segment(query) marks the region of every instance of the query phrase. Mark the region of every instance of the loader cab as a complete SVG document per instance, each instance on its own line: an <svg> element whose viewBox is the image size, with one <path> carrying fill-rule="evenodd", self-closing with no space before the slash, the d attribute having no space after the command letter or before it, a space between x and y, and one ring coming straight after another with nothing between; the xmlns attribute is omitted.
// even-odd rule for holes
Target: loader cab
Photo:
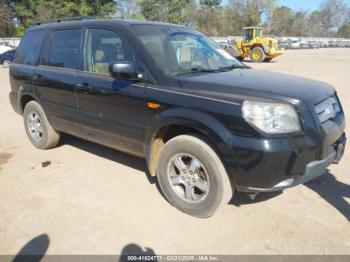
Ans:
<svg viewBox="0 0 350 262"><path fill-rule="evenodd" d="M260 27L245 27L244 29L243 27L242 33L244 38L244 42L247 42L245 43L252 41L253 39L262 37L262 28Z"/></svg>

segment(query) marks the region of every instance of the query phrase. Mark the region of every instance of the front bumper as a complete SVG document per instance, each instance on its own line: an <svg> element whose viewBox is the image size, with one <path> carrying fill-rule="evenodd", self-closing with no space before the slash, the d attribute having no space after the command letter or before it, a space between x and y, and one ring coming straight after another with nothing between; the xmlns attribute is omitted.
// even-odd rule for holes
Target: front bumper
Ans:
<svg viewBox="0 0 350 262"><path fill-rule="evenodd" d="M331 147L326 157L320 160L311 161L305 166L305 170L303 174L299 176L290 177L285 179L270 187L238 186L237 185L237 190L243 192L268 192L279 191L302 184L314 179L322 175L327 171L327 167L334 163L337 164L341 159L344 153L345 149L346 141L346 137L344 133Z"/></svg>
<svg viewBox="0 0 350 262"><path fill-rule="evenodd" d="M332 164L336 158L336 151L333 151L330 155L323 159L319 161L315 161L311 162L306 166L305 173L301 176L294 179L292 178L285 180L270 188L265 188L245 187L237 187L237 190L243 192L268 192L279 191L305 183L319 176L320 176L326 172L328 166Z"/></svg>

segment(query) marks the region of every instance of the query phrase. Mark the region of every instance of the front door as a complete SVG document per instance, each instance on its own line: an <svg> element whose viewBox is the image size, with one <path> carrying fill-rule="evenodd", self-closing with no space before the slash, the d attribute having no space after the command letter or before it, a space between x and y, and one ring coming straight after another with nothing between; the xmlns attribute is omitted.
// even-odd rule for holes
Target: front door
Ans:
<svg viewBox="0 0 350 262"><path fill-rule="evenodd" d="M109 71L109 66L112 62L123 61L131 61L136 63L137 59L134 52L120 36L117 32L110 30L95 28L87 28L84 38L83 70L78 73L77 82L78 121L84 128L86 133L87 139L93 141L130 153L143 156L144 133L145 121L144 115L145 109L144 93L146 84L139 82L122 80L118 80L112 77Z"/></svg>

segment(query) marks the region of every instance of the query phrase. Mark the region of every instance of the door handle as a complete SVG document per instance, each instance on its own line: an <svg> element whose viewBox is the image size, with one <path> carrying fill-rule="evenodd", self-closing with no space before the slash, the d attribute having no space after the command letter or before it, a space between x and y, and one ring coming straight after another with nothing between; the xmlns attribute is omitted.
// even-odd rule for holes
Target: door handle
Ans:
<svg viewBox="0 0 350 262"><path fill-rule="evenodd" d="M33 75L33 80L36 81L44 81L45 79L43 76L39 74L40 75Z"/></svg>
<svg viewBox="0 0 350 262"><path fill-rule="evenodd" d="M93 91L93 87L88 84L90 83L85 82L81 84L78 84L76 85L77 89L81 90L84 93L89 93Z"/></svg>

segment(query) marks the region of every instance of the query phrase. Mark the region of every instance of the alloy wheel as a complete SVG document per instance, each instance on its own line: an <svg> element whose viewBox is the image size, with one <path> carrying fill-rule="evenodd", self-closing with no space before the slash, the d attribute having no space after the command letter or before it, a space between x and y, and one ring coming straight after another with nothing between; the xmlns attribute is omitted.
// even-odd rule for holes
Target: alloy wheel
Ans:
<svg viewBox="0 0 350 262"><path fill-rule="evenodd" d="M195 157L188 154L183 153L179 154L176 154L170 161L167 168L169 181L174 192L181 198L186 201L193 202L199 202L204 200L208 194L210 187L210 183L207 171L203 164Z"/></svg>

